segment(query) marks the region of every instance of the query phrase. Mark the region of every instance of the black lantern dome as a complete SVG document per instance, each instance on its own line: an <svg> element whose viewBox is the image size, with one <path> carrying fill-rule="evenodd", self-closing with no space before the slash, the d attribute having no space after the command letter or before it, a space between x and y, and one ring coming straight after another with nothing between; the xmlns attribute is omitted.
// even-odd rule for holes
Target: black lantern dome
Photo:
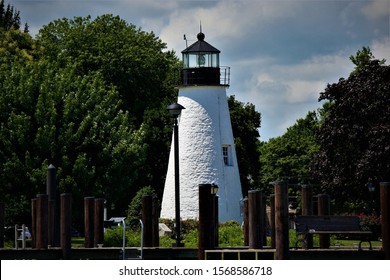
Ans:
<svg viewBox="0 0 390 280"><path fill-rule="evenodd" d="M182 75L182 85L220 85L220 76L219 55L220 51L205 41L204 42L205 37L204 33L200 32L197 36L198 41L193 44L182 51L183 66Z"/></svg>

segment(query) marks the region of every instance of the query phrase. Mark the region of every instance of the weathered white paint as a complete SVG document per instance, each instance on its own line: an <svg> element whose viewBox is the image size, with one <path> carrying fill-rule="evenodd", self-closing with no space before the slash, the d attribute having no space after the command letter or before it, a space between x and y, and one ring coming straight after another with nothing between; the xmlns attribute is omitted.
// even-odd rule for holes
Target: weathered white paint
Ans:
<svg viewBox="0 0 390 280"><path fill-rule="evenodd" d="M197 219L199 206L198 199L198 185L215 183L219 188L219 221L233 220L241 221L240 204L242 197L241 187L230 117L227 101L225 86L188 86L179 88L178 103L185 107L179 118L179 157L180 179L180 215L182 219ZM165 218L174 219L175 215L174 145L173 140L169 160L168 168L163 197L161 217ZM230 145L230 165L225 165L222 152L222 145Z"/></svg>

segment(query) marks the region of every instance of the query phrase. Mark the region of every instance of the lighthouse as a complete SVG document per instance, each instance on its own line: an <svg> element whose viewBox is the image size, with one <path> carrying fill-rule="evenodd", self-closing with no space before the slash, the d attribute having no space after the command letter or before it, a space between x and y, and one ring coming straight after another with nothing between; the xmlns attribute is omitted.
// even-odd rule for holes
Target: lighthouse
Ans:
<svg viewBox="0 0 390 280"><path fill-rule="evenodd" d="M179 176L180 188L180 216L182 220L198 218L199 208L198 196L199 192L198 184L214 184L218 186L219 222L231 220L241 221L240 205L242 198L242 193L229 111L227 100L226 90L229 86L230 76L230 67L221 67L219 57L220 51L205 41L205 36L201 31L197 36L197 41L182 51L182 59L183 65L177 103L184 107L177 119L178 143L178 161L180 168L179 174L175 174L175 165L174 140L171 148L162 202L161 218L175 219L175 176Z"/></svg>

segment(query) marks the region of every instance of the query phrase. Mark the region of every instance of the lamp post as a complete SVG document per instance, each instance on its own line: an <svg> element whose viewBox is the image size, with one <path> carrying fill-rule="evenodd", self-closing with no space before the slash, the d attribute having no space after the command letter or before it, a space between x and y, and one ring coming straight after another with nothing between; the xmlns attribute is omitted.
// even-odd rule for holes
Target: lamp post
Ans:
<svg viewBox="0 0 390 280"><path fill-rule="evenodd" d="M179 160L179 154L178 131L178 117L183 109L185 109L183 106L177 103L175 103L168 106L167 108L174 119L174 161L175 173L174 171L175 177L175 219L176 223L175 227L176 235L176 240L175 247L182 247L180 235L180 195Z"/></svg>

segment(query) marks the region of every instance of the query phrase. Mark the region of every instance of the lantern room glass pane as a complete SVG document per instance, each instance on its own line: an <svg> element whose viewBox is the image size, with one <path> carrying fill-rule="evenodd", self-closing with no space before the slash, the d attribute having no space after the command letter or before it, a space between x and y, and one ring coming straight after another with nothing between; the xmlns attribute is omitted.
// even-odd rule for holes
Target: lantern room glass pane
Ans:
<svg viewBox="0 0 390 280"><path fill-rule="evenodd" d="M217 53L206 53L198 52L196 53L184 53L183 56L183 68L190 68L209 67L218 68L219 66L219 54Z"/></svg>

